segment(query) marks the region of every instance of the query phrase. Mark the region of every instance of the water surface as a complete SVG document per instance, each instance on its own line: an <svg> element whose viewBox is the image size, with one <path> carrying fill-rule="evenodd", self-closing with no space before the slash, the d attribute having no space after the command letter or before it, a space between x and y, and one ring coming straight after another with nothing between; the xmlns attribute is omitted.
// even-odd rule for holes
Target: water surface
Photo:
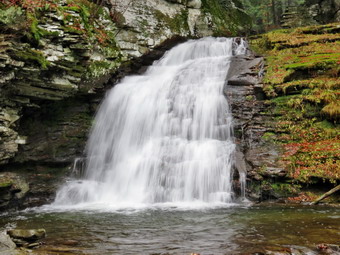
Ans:
<svg viewBox="0 0 340 255"><path fill-rule="evenodd" d="M55 212L48 211L29 211L17 213L13 215L3 215L0 221L2 225L11 225L20 228L45 228L48 236L45 240L46 245L60 245L66 240L78 240L77 248L83 253L88 254L189 254L193 253L208 254L230 254L261 251L275 247L294 246L307 247L311 252L316 251L315 247L321 243L328 243L339 244L340 236L340 213L338 208L266 205L267 206L237 206L209 209L177 209L172 207L109 211L91 210Z"/></svg>

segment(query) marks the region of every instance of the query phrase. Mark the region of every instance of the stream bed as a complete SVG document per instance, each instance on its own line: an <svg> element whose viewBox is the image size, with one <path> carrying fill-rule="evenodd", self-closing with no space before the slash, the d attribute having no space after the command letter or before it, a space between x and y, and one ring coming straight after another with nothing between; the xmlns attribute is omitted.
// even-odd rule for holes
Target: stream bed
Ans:
<svg viewBox="0 0 340 255"><path fill-rule="evenodd" d="M236 206L205 209L181 209L169 207L106 211L96 210L83 210L53 211L45 209L28 210L0 216L0 225L7 228L13 227L20 228L45 228L47 233L44 243L37 251L47 249L46 247L68 247L71 243L72 247L67 254L189 254L193 253L204 254L229 254L263 252L265 250L279 250L288 247L299 250L303 254L317 254L316 246L323 243L340 245L340 213L339 208L320 206L283 205L273 204L266 205Z"/></svg>

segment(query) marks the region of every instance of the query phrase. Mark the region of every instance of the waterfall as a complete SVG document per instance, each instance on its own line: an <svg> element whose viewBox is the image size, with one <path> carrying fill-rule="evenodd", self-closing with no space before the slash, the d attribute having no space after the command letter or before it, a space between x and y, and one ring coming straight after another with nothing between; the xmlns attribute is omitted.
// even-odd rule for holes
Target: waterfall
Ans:
<svg viewBox="0 0 340 255"><path fill-rule="evenodd" d="M232 119L227 100L223 94L223 90L232 56L246 53L246 47L243 40L239 43L230 38L208 38L192 40L177 46L166 53L163 58L153 64L144 75L128 76L108 92L95 118L95 123L90 135L86 150L87 159L85 173L82 179L67 182L58 190L54 205L101 204L125 205L171 203L228 203L232 201L232 167L235 148L232 133Z"/></svg>

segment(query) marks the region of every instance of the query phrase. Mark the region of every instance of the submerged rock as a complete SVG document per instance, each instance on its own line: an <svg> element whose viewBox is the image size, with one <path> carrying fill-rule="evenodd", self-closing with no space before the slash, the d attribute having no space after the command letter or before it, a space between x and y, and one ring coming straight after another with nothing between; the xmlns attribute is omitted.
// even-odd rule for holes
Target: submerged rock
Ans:
<svg viewBox="0 0 340 255"><path fill-rule="evenodd" d="M35 241L39 239L43 238L46 236L46 232L45 229L14 229L12 230L8 230L7 233L11 238L15 238L24 240L29 241Z"/></svg>
<svg viewBox="0 0 340 255"><path fill-rule="evenodd" d="M36 242L36 241L45 237L46 233L45 229L11 229L13 230L8 230L7 233L18 247L24 247L31 248L36 247L40 245L41 244Z"/></svg>

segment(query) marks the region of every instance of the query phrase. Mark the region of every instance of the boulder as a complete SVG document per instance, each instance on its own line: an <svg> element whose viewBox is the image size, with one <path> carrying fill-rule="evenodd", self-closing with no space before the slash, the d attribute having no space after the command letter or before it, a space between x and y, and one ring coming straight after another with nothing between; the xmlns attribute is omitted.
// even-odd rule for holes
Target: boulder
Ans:
<svg viewBox="0 0 340 255"><path fill-rule="evenodd" d="M202 4L201 0L188 0L187 5L187 7L196 9L200 9L202 5Z"/></svg>
<svg viewBox="0 0 340 255"><path fill-rule="evenodd" d="M46 232L45 229L11 229L13 230L8 230L7 233L12 239L17 240L15 239L26 241L30 243L34 243L38 240L43 238L46 236Z"/></svg>
<svg viewBox="0 0 340 255"><path fill-rule="evenodd" d="M24 177L15 173L9 172L2 172L4 173L0 173L0 211L8 208L9 207L17 206L21 201L23 201L29 190L29 185L26 181Z"/></svg>
<svg viewBox="0 0 340 255"><path fill-rule="evenodd" d="M8 254L16 248L16 244L12 241L9 235L4 232L0 232L0 254ZM6 253L7 252L9 253Z"/></svg>

